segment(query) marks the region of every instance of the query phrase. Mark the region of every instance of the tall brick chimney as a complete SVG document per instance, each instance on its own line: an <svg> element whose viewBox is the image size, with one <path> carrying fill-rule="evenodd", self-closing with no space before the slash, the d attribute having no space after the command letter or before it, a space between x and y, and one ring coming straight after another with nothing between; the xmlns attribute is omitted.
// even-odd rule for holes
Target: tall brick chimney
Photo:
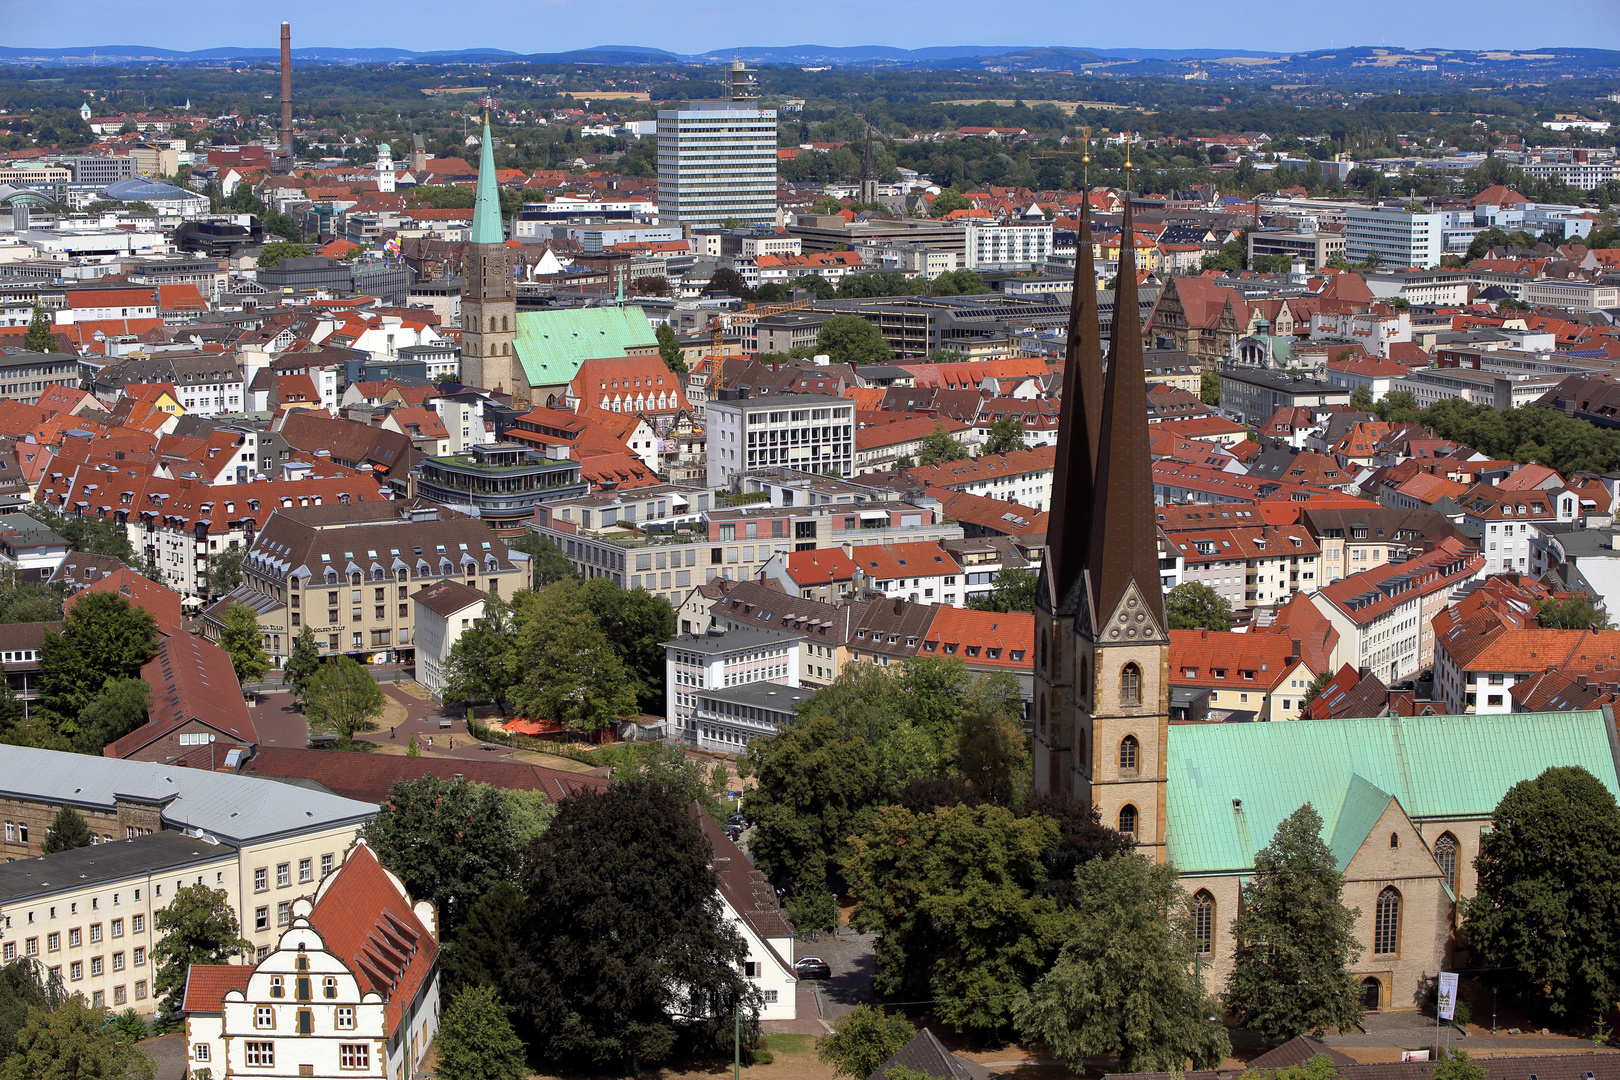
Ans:
<svg viewBox="0 0 1620 1080"><path fill-rule="evenodd" d="M292 68L290 38L290 24L284 21L281 25L281 120L280 129L283 172L290 172L293 164L292 102Z"/></svg>

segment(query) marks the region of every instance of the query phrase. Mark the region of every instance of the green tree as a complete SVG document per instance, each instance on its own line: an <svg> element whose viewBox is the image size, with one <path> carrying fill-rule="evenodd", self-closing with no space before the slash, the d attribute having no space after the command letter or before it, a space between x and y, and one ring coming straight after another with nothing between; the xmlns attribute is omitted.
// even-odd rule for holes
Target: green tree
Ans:
<svg viewBox="0 0 1620 1080"><path fill-rule="evenodd" d="M1058 830L1058 842L1042 852L1046 881L1039 891L1054 898L1061 908L1071 908L1077 899L1077 873L1080 867L1096 859L1104 859L1134 851L1134 841L1100 822L1099 810L1071 796L1049 792L1033 795L1019 810L1023 815L1044 817L1054 822Z"/></svg>
<svg viewBox="0 0 1620 1080"><path fill-rule="evenodd" d="M822 300L832 299L837 294L837 287L819 274L801 275L790 283L790 288L795 291L808 291L814 294L817 299Z"/></svg>
<svg viewBox="0 0 1620 1080"><path fill-rule="evenodd" d="M215 553L208 556L206 578L209 597L221 597L233 591L241 585L242 579L241 567L246 549L239 547Z"/></svg>
<svg viewBox="0 0 1620 1080"><path fill-rule="evenodd" d="M309 257L311 253L310 248L304 244L279 240L265 243L257 260L257 266L262 269L273 268L285 259L304 258Z"/></svg>
<svg viewBox="0 0 1620 1080"><path fill-rule="evenodd" d="M526 533L509 544L509 550L521 552L529 556L532 574L531 588L538 590L565 578L572 578L578 576L572 564L554 542L536 533Z"/></svg>
<svg viewBox="0 0 1620 1080"><path fill-rule="evenodd" d="M291 688L296 699L303 700L309 683L323 663L316 640L310 626L304 625L291 643L289 654L282 668L283 683Z"/></svg>
<svg viewBox="0 0 1620 1080"><path fill-rule="evenodd" d="M262 645L262 634L253 610L244 603L236 602L229 605L223 615L220 646L229 656L240 685L262 681L273 666Z"/></svg>
<svg viewBox="0 0 1620 1080"><path fill-rule="evenodd" d="M442 1080L526 1080L529 1075L523 1042L516 1035L508 1018L508 1010L493 986L467 987L457 993L444 1013L436 1039L438 1058L436 1074Z"/></svg>
<svg viewBox="0 0 1620 1080"><path fill-rule="evenodd" d="M624 663L598 625L584 598L582 582L565 578L526 598L519 610L518 625L519 650L525 678L513 692L513 701L524 715L555 719L571 730L589 732L603 728L615 720L637 715L637 694Z"/></svg>
<svg viewBox="0 0 1620 1080"><path fill-rule="evenodd" d="M1165 608L1170 630L1206 629L1211 631L1224 632L1230 629L1232 618L1231 604L1211 587L1197 582L1187 582L1169 591L1165 596Z"/></svg>
<svg viewBox="0 0 1620 1080"><path fill-rule="evenodd" d="M70 548L74 551L112 556L134 567L138 562L125 528L114 521L91 515L64 517L37 505L30 507L29 516L46 525L69 542Z"/></svg>
<svg viewBox="0 0 1620 1080"><path fill-rule="evenodd" d="M448 943L443 954L442 967L446 990L452 994L465 987L480 985L497 988L503 985L511 946L521 932L526 916L524 894L513 882L503 880L495 883L474 903L452 941Z"/></svg>
<svg viewBox="0 0 1620 1080"><path fill-rule="evenodd" d="M1218 271L1226 273L1233 273L1245 269L1247 252L1244 242L1233 240L1224 244L1218 253L1209 254L1202 257L1200 267L1202 271Z"/></svg>
<svg viewBox="0 0 1620 1080"><path fill-rule="evenodd" d="M1302 716L1305 710L1316 698L1320 693L1333 680L1333 673L1329 671L1324 671L1312 680L1300 700L1300 710Z"/></svg>
<svg viewBox="0 0 1620 1080"><path fill-rule="evenodd" d="M63 616L63 604L61 592L55 587L34 583L14 584L0 592L0 623L8 624L30 622L60 621Z"/></svg>
<svg viewBox="0 0 1620 1080"><path fill-rule="evenodd" d="M1359 911L1346 908L1341 900L1343 880L1331 851L1321 837L1322 819L1308 802L1280 824L1270 844L1256 853L1254 878L1243 890L1242 905L1230 928L1235 941L1234 958L1223 1001L1226 1011L1240 1024L1278 1041L1333 1028L1346 1030L1359 1021L1361 1013L1355 982L1348 969L1362 951L1352 932Z"/></svg>
<svg viewBox="0 0 1620 1080"><path fill-rule="evenodd" d="M837 896L829 891L811 889L801 892L795 892L784 901L782 909L787 919L800 934L806 931L834 931L838 924Z"/></svg>
<svg viewBox="0 0 1620 1080"><path fill-rule="evenodd" d="M993 422L990 427L988 437L981 448L981 454L986 456L1003 454L1029 449L1023 438L1024 430L1021 419L1009 414Z"/></svg>
<svg viewBox="0 0 1620 1080"><path fill-rule="evenodd" d="M155 651L159 635L154 618L145 608L130 604L126 598L114 592L89 591L79 594L60 631L45 634L39 652L40 684L48 707L57 717L74 718L97 696L109 681L138 678L142 667ZM76 726L71 719L59 724L66 736L76 734Z"/></svg>
<svg viewBox="0 0 1620 1080"><path fill-rule="evenodd" d="M429 775L395 782L377 815L361 829L383 865L398 875L413 898L433 901L447 937L452 938L478 898L499 882L516 876L522 855L518 833L503 792L487 785Z"/></svg>
<svg viewBox="0 0 1620 1080"><path fill-rule="evenodd" d="M970 454L966 446L948 433L942 425L936 425L935 429L921 439L917 457L919 464L925 467L968 458Z"/></svg>
<svg viewBox="0 0 1620 1080"><path fill-rule="evenodd" d="M1466 902L1464 927L1478 966L1503 969L1506 983L1534 1007L1560 1019L1590 1012L1607 1013L1620 993L1620 820L1620 811L1612 794L1590 773L1579 767L1554 767L1512 786L1497 805L1475 862L1478 879L1476 895Z"/></svg>
<svg viewBox="0 0 1620 1080"><path fill-rule="evenodd" d="M848 1077L852 1080L865 1080L917 1034L909 1021L903 1015L886 1013L881 1007L862 1004L854 1007L840 1020L832 1033L821 1038L817 1044L817 1055L820 1060L834 1069L835 1075Z"/></svg>
<svg viewBox="0 0 1620 1080"><path fill-rule="evenodd" d="M981 800L1005 806L1015 806L1022 802L1030 787L1032 764L1028 742L1022 727L1021 715L1005 708L983 706L964 710L950 756L951 768L967 782Z"/></svg>
<svg viewBox="0 0 1620 1080"><path fill-rule="evenodd" d="M1033 612L1036 598L1038 577L1035 571L1022 568L1009 568L999 572L990 591L976 594L968 599L966 606L974 610L1004 612L1022 611Z"/></svg>
<svg viewBox="0 0 1620 1080"><path fill-rule="evenodd" d="M818 351L829 356L833 364L884 362L893 360L892 348L875 325L856 315L835 315L825 321L820 328L817 340Z"/></svg>
<svg viewBox="0 0 1620 1080"><path fill-rule="evenodd" d="M761 285L756 291L755 298L758 303L781 303L789 300L789 294L787 288L780 284L771 282Z"/></svg>
<svg viewBox="0 0 1620 1080"><path fill-rule="evenodd" d="M164 1011L171 1012L180 1009L190 968L193 964L214 965L227 963L232 957L246 953L252 946L242 937L236 914L225 891L198 884L178 888L167 905L153 916L154 926L162 936L150 953L156 969L153 992L164 997Z"/></svg>
<svg viewBox="0 0 1620 1080"><path fill-rule="evenodd" d="M758 996L740 974L747 949L721 909L710 845L692 817L662 786L645 781L629 781L606 790L578 792L563 803L550 829L536 842L522 881L531 914L514 946L503 990L532 1032L531 1048L548 1064L584 1069L618 1068L635 1075L645 1065L667 1060L682 1044L698 1053L730 1052L734 1017L741 1016L745 1049L757 1045Z"/></svg>
<svg viewBox="0 0 1620 1080"><path fill-rule="evenodd" d="M0 1068L9 1057L18 1052L17 1036L26 1023L30 1010L52 1011L62 1001L63 993L60 983L49 984L45 981L45 968L36 961L20 957L15 961L0 968Z"/></svg>
<svg viewBox="0 0 1620 1080"><path fill-rule="evenodd" d="M57 814L47 832L42 848L43 854L50 854L92 845L93 837L84 819L72 807L64 806Z"/></svg>
<svg viewBox="0 0 1620 1080"><path fill-rule="evenodd" d="M337 734L339 747L351 748L356 733L375 729L374 720L384 712L385 698L374 679L364 666L346 655L328 659L305 685L305 715L312 729Z"/></svg>
<svg viewBox="0 0 1620 1080"><path fill-rule="evenodd" d="M47 353L56 351L57 345L50 313L37 301L31 318L24 336L24 348L32 352Z"/></svg>
<svg viewBox="0 0 1620 1080"><path fill-rule="evenodd" d="M1353 408L1364 411L1371 411L1374 405L1371 389L1365 385L1358 385L1352 393L1350 403Z"/></svg>
<svg viewBox="0 0 1620 1080"><path fill-rule="evenodd" d="M1221 398L1220 389L1220 379L1218 373L1213 371L1204 371L1200 378L1200 399L1204 404L1214 407L1219 407Z"/></svg>
<svg viewBox="0 0 1620 1080"><path fill-rule="evenodd" d="M88 1005L82 995L74 995L53 1009L31 1008L16 1037L18 1052L0 1065L0 1080L153 1080L154 1064L123 1031L111 1022L107 1008Z"/></svg>
<svg viewBox="0 0 1620 1080"><path fill-rule="evenodd" d="M668 602L641 588L626 590L604 576L585 581L580 593L581 599L615 653L621 658L643 712L661 708L665 699L665 651L662 644L675 636L675 612Z"/></svg>
<svg viewBox="0 0 1620 1080"><path fill-rule="evenodd" d="M830 872L841 865L844 844L853 831L858 816L875 801L879 790L879 775L873 750L863 737L846 738L830 716L802 714L799 720L769 738L753 742L746 751L746 766L758 783L744 795L743 812L754 825L749 847L760 870L773 880L791 882L799 889L827 889Z"/></svg>
<svg viewBox="0 0 1620 1080"><path fill-rule="evenodd" d="M110 681L99 695L79 713L74 745L81 753L100 755L107 746L142 726L148 721L151 696L151 688L145 680L137 678Z"/></svg>
<svg viewBox="0 0 1620 1080"><path fill-rule="evenodd" d="M689 369L674 329L666 323L660 325L655 332L659 354L670 371L677 374L687 373Z"/></svg>
<svg viewBox="0 0 1620 1080"><path fill-rule="evenodd" d="M1611 629L1611 624L1607 615L1596 607L1591 597L1584 594L1578 594L1559 599L1551 599L1536 606L1537 626L1547 629L1583 630Z"/></svg>
<svg viewBox="0 0 1620 1080"><path fill-rule="evenodd" d="M511 605L494 594L485 603L482 616L459 635L446 660L446 676L441 699L446 702L490 701L496 704L503 719L509 717L512 691L522 680L523 674L517 646Z"/></svg>
<svg viewBox="0 0 1620 1080"><path fill-rule="evenodd" d="M1441 1048L1438 1058L1431 1074L1431 1080L1486 1080L1488 1073L1483 1067L1473 1062L1468 1053L1462 1050Z"/></svg>
<svg viewBox="0 0 1620 1080"><path fill-rule="evenodd" d="M932 216L936 218L942 218L957 210L971 209L972 205L963 195L953 190L947 189L936 196L932 204L931 211Z"/></svg>
<svg viewBox="0 0 1620 1080"><path fill-rule="evenodd" d="M412 757L421 757L423 753L414 733L410 737L407 744L405 756Z"/></svg>
<svg viewBox="0 0 1620 1080"><path fill-rule="evenodd" d="M1414 423L1422 418L1416 404L1415 398L1411 392L1402 390L1388 393L1374 405L1374 412L1382 420L1397 423Z"/></svg>
<svg viewBox="0 0 1620 1080"><path fill-rule="evenodd" d="M1196 964L1198 944L1193 933L1191 905L1170 865L1156 865L1133 854L1088 862L1079 869L1072 929L1053 968L1040 978L1016 1007L1016 1021L1022 1038L1048 1046L1074 1070L1084 1072L1086 1058L1113 1057L1123 1072L1174 1072L1215 1067L1232 1050L1224 1027L1210 1020L1217 1003L1205 992Z"/></svg>
<svg viewBox="0 0 1620 1080"><path fill-rule="evenodd" d="M1009 1022L1018 993L1049 967L1069 928L1055 900L1039 891L1045 877L1041 854L1058 840L1057 824L1041 816L1021 818L1005 807L963 804L918 815L895 805L876 810L863 831L851 839L845 871L855 903L849 923L856 929L879 934L875 988L879 994L913 993L933 1000L935 1014L958 1030L990 1031Z"/></svg>
<svg viewBox="0 0 1620 1080"><path fill-rule="evenodd" d="M684 806L697 802L710 816L719 817L723 811L718 797L727 789L729 775L721 762L713 762L713 767L704 759L689 755L684 747L661 742L626 745L624 762L616 767L614 774L617 779L645 779L661 785Z"/></svg>

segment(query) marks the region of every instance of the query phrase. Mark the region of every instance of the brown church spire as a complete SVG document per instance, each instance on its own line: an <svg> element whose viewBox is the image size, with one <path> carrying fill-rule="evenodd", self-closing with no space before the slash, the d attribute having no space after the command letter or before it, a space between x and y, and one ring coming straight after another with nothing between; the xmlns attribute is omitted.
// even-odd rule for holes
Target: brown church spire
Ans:
<svg viewBox="0 0 1620 1080"><path fill-rule="evenodd" d="M1106 376L1095 487L1095 510L1089 557L1090 579L1099 636L1134 582L1161 638L1166 625L1158 566L1158 546L1134 244L1133 218L1127 189L1121 237L1108 368Z"/></svg>
<svg viewBox="0 0 1620 1080"><path fill-rule="evenodd" d="M1083 595L1079 583L1085 570L1091 537L1095 471L1101 427L1104 388L1089 197L1083 203L1077 238L1076 261L1070 310L1062 400L1048 536L1048 567L1058 613L1073 614Z"/></svg>

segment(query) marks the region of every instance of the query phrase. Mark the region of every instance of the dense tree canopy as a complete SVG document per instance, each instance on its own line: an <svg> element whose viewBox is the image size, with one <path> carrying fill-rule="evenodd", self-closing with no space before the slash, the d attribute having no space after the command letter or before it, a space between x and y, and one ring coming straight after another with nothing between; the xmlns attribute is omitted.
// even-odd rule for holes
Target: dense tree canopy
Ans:
<svg viewBox="0 0 1620 1080"><path fill-rule="evenodd" d="M1481 838L1477 894L1466 902L1464 930L1482 966L1503 969L1497 974L1531 1006L1559 1019L1593 1012L1606 1013L1620 994L1620 810L1613 795L1593 775L1580 767L1555 767L1509 788L1492 814L1491 827Z"/></svg>
<svg viewBox="0 0 1620 1080"><path fill-rule="evenodd" d="M758 995L740 973L747 948L725 917L718 896L710 846L685 808L657 783L637 780L574 795L562 805L551 828L536 842L522 882L531 913L514 946L505 979L505 997L515 1005L538 1056L553 1067L622 1069L632 1074L684 1050L730 1051L734 1017L740 1009L748 1047L757 1041Z"/></svg>
<svg viewBox="0 0 1620 1080"><path fill-rule="evenodd" d="M1016 1024L1025 1038L1052 1048L1075 1072L1085 1072L1087 1058L1114 1058L1123 1072L1177 1072L1215 1067L1232 1051L1225 1028L1211 1020L1217 1008L1198 976L1190 900L1177 884L1175 870L1129 854L1089 862L1079 869L1071 929L1054 966L1041 977L1017 1007Z"/></svg>
<svg viewBox="0 0 1620 1080"><path fill-rule="evenodd" d="M1205 629L1220 632L1230 630L1232 618L1231 604L1211 587L1199 582L1185 582L1165 594L1165 607L1170 629L1179 630Z"/></svg>
<svg viewBox="0 0 1620 1080"><path fill-rule="evenodd" d="M396 781L377 815L361 831L383 865L399 876L412 897L434 902L446 937L452 938L476 902L497 884L517 875L522 854L517 829L504 791L486 785L428 775L415 780Z"/></svg>

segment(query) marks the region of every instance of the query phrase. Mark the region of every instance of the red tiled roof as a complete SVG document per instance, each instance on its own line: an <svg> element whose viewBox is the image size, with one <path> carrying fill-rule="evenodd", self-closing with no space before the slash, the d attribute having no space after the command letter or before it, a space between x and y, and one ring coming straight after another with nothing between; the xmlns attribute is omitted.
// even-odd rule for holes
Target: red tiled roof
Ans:
<svg viewBox="0 0 1620 1080"><path fill-rule="evenodd" d="M1294 656L1292 641L1280 635L1219 632L1200 630L1170 630L1170 677L1172 683L1219 689L1235 687L1271 692L1301 661Z"/></svg>
<svg viewBox="0 0 1620 1080"><path fill-rule="evenodd" d="M376 992L386 997L385 1034L392 1039L402 1019L404 1005L414 1000L421 986L434 970L440 948L434 936L417 916L401 882L379 864L371 847L357 840L338 871L321 884L310 918L311 926L321 934L329 951L342 958L356 975L363 992Z"/></svg>
<svg viewBox="0 0 1620 1080"><path fill-rule="evenodd" d="M148 722L103 749L105 757L130 758L189 723L202 722L232 741L246 746L257 746L258 732L242 695L229 655L221 648L197 636L180 632L164 639L155 655L141 668L141 676L151 688L151 702Z"/></svg>
<svg viewBox="0 0 1620 1080"><path fill-rule="evenodd" d="M1031 650L1035 631L1033 614L1021 612L987 612L942 605L937 611L922 643L922 655L954 655L972 665L1033 671L1033 654Z"/></svg>
<svg viewBox="0 0 1620 1080"><path fill-rule="evenodd" d="M223 997L231 990L245 991L254 968L247 965L213 965L191 964L188 971L182 1008L189 1014L222 1013Z"/></svg>

